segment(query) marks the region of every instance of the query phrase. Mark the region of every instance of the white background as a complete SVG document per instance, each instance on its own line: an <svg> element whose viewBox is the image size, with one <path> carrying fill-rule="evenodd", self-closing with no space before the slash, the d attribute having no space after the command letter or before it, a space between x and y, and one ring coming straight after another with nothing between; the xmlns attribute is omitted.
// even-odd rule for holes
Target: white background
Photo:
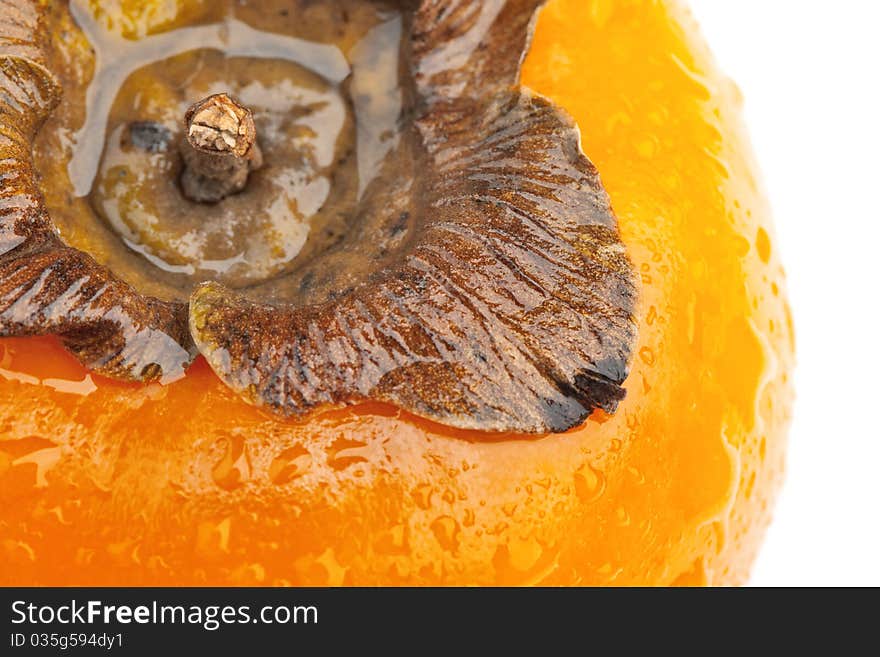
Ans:
<svg viewBox="0 0 880 657"><path fill-rule="evenodd" d="M787 270L798 343L797 400L792 430L787 482L751 583L755 585L880 585L880 311L880 21L880 3L875 0L691 0L691 6L722 68L737 81L746 98L746 117L774 210L781 251Z"/></svg>

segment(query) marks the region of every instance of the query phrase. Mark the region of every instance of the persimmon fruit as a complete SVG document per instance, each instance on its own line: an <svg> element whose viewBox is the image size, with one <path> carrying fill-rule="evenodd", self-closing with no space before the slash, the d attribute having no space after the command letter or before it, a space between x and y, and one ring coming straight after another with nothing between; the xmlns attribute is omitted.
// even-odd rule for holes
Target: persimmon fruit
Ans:
<svg viewBox="0 0 880 657"><path fill-rule="evenodd" d="M793 329L770 215L740 116L741 99L735 84L718 71L690 13L674 0L551 0L542 11L523 72L523 85L565 107L581 128L583 149L601 173L639 280L638 339L625 399L613 416L597 411L583 426L562 435L484 437L429 422L377 402L316 413L303 422L285 422L249 405L221 383L201 358L172 385L119 383L85 371L53 338L4 339L0 345L0 580L7 585L719 585L744 583L758 550L783 476L794 347Z"/></svg>

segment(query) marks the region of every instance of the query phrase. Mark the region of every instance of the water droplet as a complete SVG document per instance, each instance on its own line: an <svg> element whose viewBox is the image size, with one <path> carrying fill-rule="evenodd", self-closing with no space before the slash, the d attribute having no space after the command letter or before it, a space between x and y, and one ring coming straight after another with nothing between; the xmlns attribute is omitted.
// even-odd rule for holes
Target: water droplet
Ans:
<svg viewBox="0 0 880 657"><path fill-rule="evenodd" d="M65 379L44 379L42 382L43 385L50 387L59 392L85 397L98 390L97 386L92 379L91 375L87 375L81 380L73 381Z"/></svg>
<svg viewBox="0 0 880 657"><path fill-rule="evenodd" d="M429 484L422 484L417 487L411 492L417 506L425 511L431 507L431 500L433 493L433 487Z"/></svg>
<svg viewBox="0 0 880 657"><path fill-rule="evenodd" d="M245 447L244 439L240 436L229 436L216 441L214 446L220 448L223 454L212 469L212 478L217 485L226 490L235 489L250 477L250 466Z"/></svg>
<svg viewBox="0 0 880 657"><path fill-rule="evenodd" d="M431 523L430 527L436 539L443 549L450 552L456 552L459 545L459 538L460 530L458 522L452 516L440 516Z"/></svg>
<svg viewBox="0 0 880 657"><path fill-rule="evenodd" d="M399 555L406 554L409 550L409 533L408 526L402 524L398 524L382 534L377 540L375 546L375 550L380 553L392 555Z"/></svg>
<svg viewBox="0 0 880 657"><path fill-rule="evenodd" d="M532 538L526 539L513 538L508 542L509 559L509 563L512 568L521 571L528 571L536 564L543 554L543 549L536 539Z"/></svg>
<svg viewBox="0 0 880 657"><path fill-rule="evenodd" d="M635 480L636 484L641 485L645 483L645 477L643 473L637 468L633 466L628 466L627 470L632 476Z"/></svg>
<svg viewBox="0 0 880 657"><path fill-rule="evenodd" d="M43 488L48 486L47 473L58 464L61 459L62 455L60 447L51 447L34 451L23 456L12 462L12 466L19 466L27 464L33 465L35 474L34 487L39 488Z"/></svg>
<svg viewBox="0 0 880 657"><path fill-rule="evenodd" d="M625 111L618 111L610 116L606 121L605 129L608 134L613 134L618 126L628 126L632 124L632 119Z"/></svg>
<svg viewBox="0 0 880 657"><path fill-rule="evenodd" d="M61 505L57 505L53 507L46 510L47 514L50 514L54 516L60 524L65 525L69 525L74 524L65 518L64 509ZM2 453L0 453L0 458L2 458Z"/></svg>
<svg viewBox="0 0 880 657"><path fill-rule="evenodd" d="M210 558L219 556L222 553L228 552L231 523L231 518L227 518L218 523L207 521L199 523L197 530L195 550L202 558Z"/></svg>
<svg viewBox="0 0 880 657"><path fill-rule="evenodd" d="M699 96L703 99L708 101L711 97L711 93L709 90L710 85L703 74L681 59L675 54L670 54L670 58L677 67L684 75L687 79L691 81L694 85L695 90L699 92Z"/></svg>
<svg viewBox="0 0 880 657"><path fill-rule="evenodd" d="M122 541L108 543L105 548L106 552L115 563L121 566L130 566L134 559L134 554L136 547L133 540L126 540Z"/></svg>
<svg viewBox="0 0 880 657"><path fill-rule="evenodd" d="M252 563L248 564L244 564L232 570L229 574L229 579L231 583L237 586L251 586L260 584L265 581L266 577L265 569L263 565L258 563Z"/></svg>
<svg viewBox="0 0 880 657"><path fill-rule="evenodd" d="M366 462L367 458L357 452L368 445L362 441L348 439L344 437L339 437L329 446L327 464L334 469L340 471L349 467L354 464Z"/></svg>
<svg viewBox="0 0 880 657"><path fill-rule="evenodd" d="M751 498L756 480L756 473L752 472L749 477L745 484L744 493L746 500Z"/></svg>
<svg viewBox="0 0 880 657"><path fill-rule="evenodd" d="M311 466L312 460L310 453L304 446L297 444L281 452L272 462L269 467L268 475L273 484L280 485L285 484L305 474Z"/></svg>
<svg viewBox="0 0 880 657"><path fill-rule="evenodd" d="M695 293L689 297L686 311L687 319L687 338L689 344L693 345L696 337L696 313L697 297Z"/></svg>
<svg viewBox="0 0 880 657"><path fill-rule="evenodd" d="M338 587L343 585L346 573L348 569L342 566L337 559L333 548L328 548L314 561L324 567L327 574L326 581L326 585L332 587Z"/></svg>
<svg viewBox="0 0 880 657"><path fill-rule="evenodd" d="M771 255L771 244L769 236L766 230L762 226L758 230L755 245L760 258L765 264L769 263Z"/></svg>
<svg viewBox="0 0 880 657"><path fill-rule="evenodd" d="M32 562L36 562L36 553L33 547L28 543L21 541L15 541L8 539L0 543L0 547L4 547L4 559L5 563L10 564Z"/></svg>
<svg viewBox="0 0 880 657"><path fill-rule="evenodd" d="M597 500L603 493L605 489L605 479L604 474L592 467L589 463L585 463L574 475L574 485L576 494L581 501L587 503Z"/></svg>

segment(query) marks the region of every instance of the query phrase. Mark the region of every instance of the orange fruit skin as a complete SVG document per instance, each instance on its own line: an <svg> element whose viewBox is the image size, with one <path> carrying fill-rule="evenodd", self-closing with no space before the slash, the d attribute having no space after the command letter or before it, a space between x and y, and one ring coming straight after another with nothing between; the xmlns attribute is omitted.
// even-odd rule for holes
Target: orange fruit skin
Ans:
<svg viewBox="0 0 880 657"><path fill-rule="evenodd" d="M641 279L640 337L627 386L630 394L614 416L595 416L577 431L541 438L491 437L452 431L378 404L322 413L301 424L283 423L243 403L199 360L184 379L169 386L120 384L89 375L50 338L0 341L0 583L7 585L507 585L512 584L599 585L738 584L746 581L783 475L786 434L792 397L793 331L767 208L739 117L740 101L736 87L717 71L692 19L677 3L640 0L552 0L543 12L524 69L524 85L559 102L582 128L584 150L597 165L613 201L623 236Z"/></svg>

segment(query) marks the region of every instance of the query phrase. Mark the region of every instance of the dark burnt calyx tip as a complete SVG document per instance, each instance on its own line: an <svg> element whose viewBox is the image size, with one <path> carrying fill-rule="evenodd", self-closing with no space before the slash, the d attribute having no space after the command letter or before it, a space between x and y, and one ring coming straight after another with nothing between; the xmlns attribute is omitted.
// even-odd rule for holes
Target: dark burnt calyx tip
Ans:
<svg viewBox="0 0 880 657"><path fill-rule="evenodd" d="M252 112L226 94L216 94L203 99L190 107L185 116L185 137L180 144L184 165L181 183L183 194L193 202L214 203L243 190L246 186L249 174L262 166L262 154L259 146Z"/></svg>

